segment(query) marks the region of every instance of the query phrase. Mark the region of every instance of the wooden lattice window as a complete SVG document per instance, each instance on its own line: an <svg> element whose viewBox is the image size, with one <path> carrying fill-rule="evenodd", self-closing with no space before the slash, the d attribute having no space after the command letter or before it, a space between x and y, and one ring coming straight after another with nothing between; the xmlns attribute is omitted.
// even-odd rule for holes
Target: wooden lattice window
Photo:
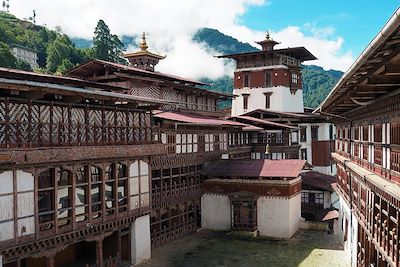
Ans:
<svg viewBox="0 0 400 267"><path fill-rule="evenodd" d="M318 139L318 132L319 126L311 126L311 138L314 142L314 140L317 141Z"/></svg>
<svg viewBox="0 0 400 267"><path fill-rule="evenodd" d="M381 143L382 141L382 125L380 124L378 125L374 125L374 142L376 142Z"/></svg>
<svg viewBox="0 0 400 267"><path fill-rule="evenodd" d="M54 205L55 201L54 202L55 196L55 169L49 169L41 173L40 173L38 181L38 209L39 227L40 231L47 231L55 228L55 209Z"/></svg>
<svg viewBox="0 0 400 267"><path fill-rule="evenodd" d="M54 170L55 178L58 184L57 187L57 215L58 227L68 226L72 224L72 204L73 200L72 195L72 173L62 168L55 168Z"/></svg>
<svg viewBox="0 0 400 267"><path fill-rule="evenodd" d="M390 128L390 143L393 144L400 144L400 123L391 123Z"/></svg>
<svg viewBox="0 0 400 267"><path fill-rule="evenodd" d="M363 141L368 141L369 137L369 129L368 125L366 126L362 126L363 134Z"/></svg>
<svg viewBox="0 0 400 267"><path fill-rule="evenodd" d="M302 142L306 142L307 140L307 133L306 135L307 127L305 126L301 126L300 129L300 141Z"/></svg>

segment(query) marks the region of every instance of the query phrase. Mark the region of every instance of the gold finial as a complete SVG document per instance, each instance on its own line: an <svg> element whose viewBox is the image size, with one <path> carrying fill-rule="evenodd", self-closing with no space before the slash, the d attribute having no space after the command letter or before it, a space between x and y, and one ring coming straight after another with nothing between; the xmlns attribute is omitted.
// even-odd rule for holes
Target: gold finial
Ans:
<svg viewBox="0 0 400 267"><path fill-rule="evenodd" d="M266 40L271 40L270 37L269 31L267 31L266 38Z"/></svg>
<svg viewBox="0 0 400 267"><path fill-rule="evenodd" d="M140 44L140 47L142 51L147 51L148 46L146 40L146 35L144 31L142 35L142 40Z"/></svg>

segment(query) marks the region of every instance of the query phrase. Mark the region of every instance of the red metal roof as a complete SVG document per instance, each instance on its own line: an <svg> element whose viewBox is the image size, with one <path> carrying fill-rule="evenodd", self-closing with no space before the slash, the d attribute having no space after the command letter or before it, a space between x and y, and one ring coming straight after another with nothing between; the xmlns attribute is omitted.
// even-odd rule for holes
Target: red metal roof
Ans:
<svg viewBox="0 0 400 267"><path fill-rule="evenodd" d="M207 117L196 114L190 113L174 112L166 111L168 112L160 111L153 111L154 117L162 119L169 120L186 123L191 124L203 125L222 126L228 126L247 127L248 125L241 123L227 120L223 120L210 117Z"/></svg>
<svg viewBox="0 0 400 267"><path fill-rule="evenodd" d="M261 124L268 126L272 126L280 128L299 129L299 128L292 126L291 126L284 124L273 122L262 119L256 118L249 116L236 116L230 118L237 119L241 120L240 119L254 123Z"/></svg>
<svg viewBox="0 0 400 267"><path fill-rule="evenodd" d="M321 221L326 221L334 219L338 219L339 218L339 214L337 210L330 210L322 217Z"/></svg>
<svg viewBox="0 0 400 267"><path fill-rule="evenodd" d="M334 176L324 174L312 171L309 172L301 173L302 181L303 181L303 185L308 185L328 191L334 192L332 185L332 184L336 182L336 177Z"/></svg>
<svg viewBox="0 0 400 267"><path fill-rule="evenodd" d="M299 176L300 172L304 167L307 161L303 160L220 160L205 164L202 170L202 174L211 178L215 178L230 177L230 178L247 177L257 178L260 177L282 177L295 178Z"/></svg>

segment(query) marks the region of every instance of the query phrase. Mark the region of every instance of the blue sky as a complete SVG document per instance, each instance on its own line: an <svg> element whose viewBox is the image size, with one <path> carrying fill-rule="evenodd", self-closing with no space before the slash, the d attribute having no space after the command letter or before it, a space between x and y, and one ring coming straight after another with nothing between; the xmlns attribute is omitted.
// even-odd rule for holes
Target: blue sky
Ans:
<svg viewBox="0 0 400 267"><path fill-rule="evenodd" d="M289 0L272 0L261 6L251 6L247 11L240 19L242 23L253 30L264 31L269 28L274 31L278 31L288 26L300 26L310 24L317 28L330 28L334 30L332 37L339 36L343 38L344 42L341 48L344 51L351 50L354 56L358 56L367 45L373 38L399 6L399 1L392 0L388 1L384 0L379 1L339 0L332 1L326 0L305 0L301 1Z"/></svg>

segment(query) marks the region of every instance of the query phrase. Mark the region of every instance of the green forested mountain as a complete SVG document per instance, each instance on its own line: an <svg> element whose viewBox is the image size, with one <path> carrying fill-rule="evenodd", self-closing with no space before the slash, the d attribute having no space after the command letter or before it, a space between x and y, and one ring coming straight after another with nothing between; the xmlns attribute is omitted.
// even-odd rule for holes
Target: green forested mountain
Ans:
<svg viewBox="0 0 400 267"><path fill-rule="evenodd" d="M207 44L207 46L220 53L227 54L241 53L257 51L259 50L247 43L243 43L232 37L224 34L215 29L206 28L202 28L196 32L192 39L197 42L201 43L203 42Z"/></svg>
<svg viewBox="0 0 400 267"><path fill-rule="evenodd" d="M60 31L53 31L25 20L21 20L8 13L0 12L0 66L25 70L31 70L31 67L25 62L17 59L10 51L10 46L16 45L29 48L37 51L39 68L34 71L38 72L55 73L62 74L77 65L91 58L97 58L121 63L125 62L121 55L124 46L117 36L112 34L104 21L100 20L95 30L93 40L89 43L94 43L93 47L89 47L77 48L68 36Z"/></svg>
<svg viewBox="0 0 400 267"><path fill-rule="evenodd" d="M28 21L20 20L14 16L8 13L0 12L0 66L28 70L30 70L30 66L16 59L9 51L9 46L16 45L30 48L37 51L38 55L38 64L40 68L36 71L48 72L53 73L58 72L62 73L67 69L72 67L86 60L89 57L87 49L77 49L67 35L36 25Z"/></svg>
<svg viewBox="0 0 400 267"><path fill-rule="evenodd" d="M39 67L36 71L51 73L64 73L69 69L93 57L106 59L116 62L122 62L120 55L123 49L129 45L135 45L136 36L122 36L120 40L116 35L111 34L107 26L104 22L100 21L98 25L93 39L71 38L59 31L53 31L41 26L36 25L28 21L20 20L11 14L0 12L0 66L26 70L30 70L30 66L25 62L18 60L9 52L9 45L18 45L27 47L38 51L38 63ZM326 96L337 81L343 74L343 72L332 70L327 71L320 67L311 65L305 65L303 69L303 85L304 105L310 107L316 107ZM243 43L214 29L206 28L201 28L193 37L193 41L205 44L210 50L220 54L241 53L259 50L247 43ZM227 76L214 80L204 77L202 81L213 85L211 89L225 92L232 92L233 88L233 84L231 76ZM103 42L107 43L107 47L103 49Z"/></svg>

